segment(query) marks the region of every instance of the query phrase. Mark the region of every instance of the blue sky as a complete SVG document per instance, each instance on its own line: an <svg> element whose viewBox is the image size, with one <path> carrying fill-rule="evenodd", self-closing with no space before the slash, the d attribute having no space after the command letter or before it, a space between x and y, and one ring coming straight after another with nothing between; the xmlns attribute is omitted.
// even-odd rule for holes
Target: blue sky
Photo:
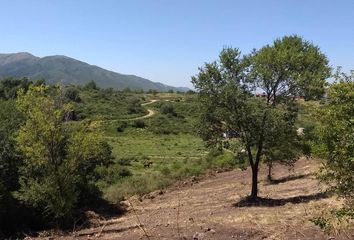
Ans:
<svg viewBox="0 0 354 240"><path fill-rule="evenodd" d="M354 0L242 0L176 0L172 1L162 0L122 0L0 0L1 20L0 53L7 53L25 51L41 57L49 55L65 55L118 72L133 74L153 80L176 86L191 86L190 77L197 73L197 68L207 62L215 60L223 46L238 47L244 53L272 42L275 38L290 34L298 34L318 45L328 57L332 66L342 66L347 71L354 68Z"/></svg>

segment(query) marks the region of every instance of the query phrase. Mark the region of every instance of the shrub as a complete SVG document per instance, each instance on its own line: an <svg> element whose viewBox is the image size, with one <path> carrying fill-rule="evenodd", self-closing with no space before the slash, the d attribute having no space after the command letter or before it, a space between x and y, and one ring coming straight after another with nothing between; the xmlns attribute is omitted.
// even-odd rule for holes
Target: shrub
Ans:
<svg viewBox="0 0 354 240"><path fill-rule="evenodd" d="M177 115L172 104L170 103L165 103L161 106L160 110L162 114L166 114L166 115L168 114L172 116L177 116Z"/></svg>
<svg viewBox="0 0 354 240"><path fill-rule="evenodd" d="M81 99L79 95L79 91L75 88L71 88L73 87L66 89L65 92L65 97L70 100L76 102L81 102Z"/></svg>
<svg viewBox="0 0 354 240"><path fill-rule="evenodd" d="M127 106L127 110L129 114L143 113L145 111L143 107L141 106L140 101L138 98L132 98L129 102Z"/></svg>
<svg viewBox="0 0 354 240"><path fill-rule="evenodd" d="M61 102L63 98L60 94L60 89L56 89L57 91L55 96L48 95L48 87L44 86L32 86L26 94L20 90L17 102L17 106L20 112L26 116L26 123L20 128L16 140L20 150L25 155L26 159L20 169L21 177L20 188L16 193L17 199L42 212L44 217L49 217L56 220L66 219L73 214L79 200L85 199L93 192L97 192L92 183L95 179L94 169L99 165L106 165L112 160L111 153L111 147L106 143L102 141L94 125L82 123L73 125L62 121L62 115L72 107Z"/></svg>
<svg viewBox="0 0 354 240"><path fill-rule="evenodd" d="M92 80L88 82L84 87L85 89L90 90L97 90L99 89L95 81Z"/></svg>
<svg viewBox="0 0 354 240"><path fill-rule="evenodd" d="M138 128L145 128L146 126L144 121L142 120L135 120L132 125L133 127Z"/></svg>
<svg viewBox="0 0 354 240"><path fill-rule="evenodd" d="M128 127L128 123L126 122L122 122L122 124L121 122L117 128L117 132L124 132L124 130Z"/></svg>

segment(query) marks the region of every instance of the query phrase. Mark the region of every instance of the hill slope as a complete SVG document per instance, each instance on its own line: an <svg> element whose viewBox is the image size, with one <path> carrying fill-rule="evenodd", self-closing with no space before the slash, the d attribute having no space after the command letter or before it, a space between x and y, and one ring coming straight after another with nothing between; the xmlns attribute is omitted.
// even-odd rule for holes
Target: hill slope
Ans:
<svg viewBox="0 0 354 240"><path fill-rule="evenodd" d="M27 53L16 53L12 54L0 54L0 77L28 77L32 79L43 78L49 83L54 83L61 82L64 84L84 85L91 80L95 80L98 85L105 88L111 87L117 89L122 89L126 88L147 90L151 89L161 91L167 91L171 89L177 91L187 91L189 88L179 88L166 85L158 82L154 82L134 75L126 75L106 70L97 66L91 65L75 59L59 55L40 58Z"/></svg>
<svg viewBox="0 0 354 240"><path fill-rule="evenodd" d="M249 205L241 199L249 193L251 174L250 168L246 171L237 170L220 173L211 172L210 175L200 181L192 179L161 192L152 193L141 199L133 197L126 201L128 212L122 216L118 216L108 219L98 220L99 224L95 227L84 229L60 239L86 239L90 237L100 237L100 239L122 239L126 240L143 239L238 239L246 240L253 239L307 239L311 240L334 239L308 220L319 215L323 210L341 204L333 197L329 197L319 190L319 183L312 174L317 171L320 163L312 159L303 158L296 163L294 171L290 173L287 167L277 165L274 172L276 181L272 184L268 183L264 177L267 171L266 166L261 166L260 177L260 195L267 198L256 205ZM350 230L345 234L341 233L336 235L335 239L352 239L354 232Z"/></svg>

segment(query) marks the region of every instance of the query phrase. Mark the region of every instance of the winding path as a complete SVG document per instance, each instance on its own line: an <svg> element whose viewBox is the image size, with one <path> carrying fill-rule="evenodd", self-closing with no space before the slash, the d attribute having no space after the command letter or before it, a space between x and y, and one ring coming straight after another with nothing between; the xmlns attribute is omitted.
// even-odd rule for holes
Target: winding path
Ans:
<svg viewBox="0 0 354 240"><path fill-rule="evenodd" d="M148 112L149 113L143 116L129 119L127 120L137 120L142 119L149 118L155 115L156 113L155 111L151 109L147 109ZM141 104L141 106L144 106L152 104L160 100L150 100L152 101Z"/></svg>

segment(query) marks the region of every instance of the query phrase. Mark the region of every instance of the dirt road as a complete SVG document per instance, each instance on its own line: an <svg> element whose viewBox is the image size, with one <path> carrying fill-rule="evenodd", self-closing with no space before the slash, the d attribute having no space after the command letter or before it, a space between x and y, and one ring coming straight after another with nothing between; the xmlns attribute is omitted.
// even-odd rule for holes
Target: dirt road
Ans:
<svg viewBox="0 0 354 240"><path fill-rule="evenodd" d="M145 115L140 117L129 119L130 120L137 120L142 119L149 118L155 115L156 113L155 111L151 109L147 109L148 113L148 114ZM152 104L158 101L159 100L152 100L149 102L141 104L141 106L146 106L150 104Z"/></svg>
<svg viewBox="0 0 354 240"><path fill-rule="evenodd" d="M200 181L193 179L179 184L170 188L163 192L156 192L143 199L134 197L126 201L129 210L124 216L101 221L99 227L82 230L62 239L122 239L126 240L147 239L312 239L332 239L316 226L308 220L329 206L339 204L338 201L321 193L321 186L312 174L318 165L314 160L301 159L297 164L294 171L290 172L285 167L276 166L274 171L277 182L270 184L265 180L266 169L262 168L260 174L260 196L273 199L260 202L259 206L247 206L241 199L250 192L250 170L243 171L237 170L220 173L211 172ZM343 236L335 236L335 239L348 239Z"/></svg>

